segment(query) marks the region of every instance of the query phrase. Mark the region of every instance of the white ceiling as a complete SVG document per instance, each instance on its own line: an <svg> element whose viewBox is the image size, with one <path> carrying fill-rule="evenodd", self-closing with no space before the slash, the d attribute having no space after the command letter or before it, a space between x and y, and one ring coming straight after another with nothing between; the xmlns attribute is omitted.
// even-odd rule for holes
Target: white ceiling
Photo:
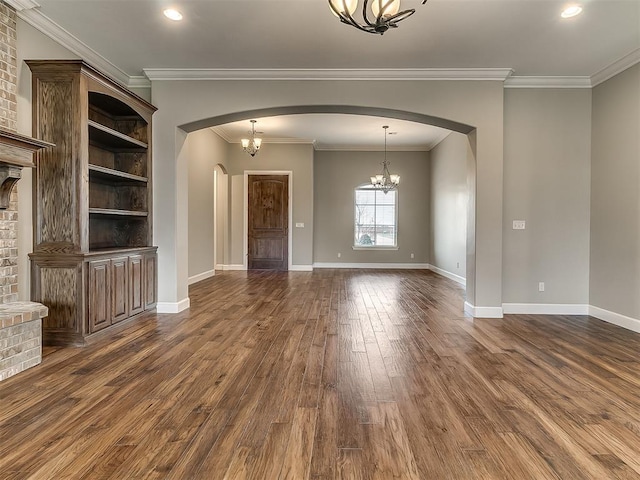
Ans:
<svg viewBox="0 0 640 480"><path fill-rule="evenodd" d="M256 131L261 132L258 136L266 143L313 143L316 150L382 150L384 146L384 125L388 126L387 150L411 150L424 151L429 150L451 133L449 130L408 121L369 116L338 114L301 114L257 119ZM251 129L251 123L247 120L211 128L230 143L240 143L240 138L248 138L248 133Z"/></svg>
<svg viewBox="0 0 640 480"><path fill-rule="evenodd" d="M155 69L234 69L234 76L245 70L284 69L303 75L305 70L323 71L327 69L368 69L374 73L380 69L396 73L400 69L508 69L517 77L579 77L588 79L618 62L640 59L640 0L575 0L584 7L584 12L576 18L561 19L559 13L569 2L562 0L429 0L425 6L418 0L403 0L402 8L416 8L417 13L383 36L367 34L340 23L329 9L327 0L36 0L40 7L32 8L35 0L6 0L21 10L21 17L60 41L73 51L116 77L134 77ZM317 147L370 145L385 120L340 116L340 122L319 116L293 119L262 119L258 125L269 135L317 141ZM412 126L398 122L398 142L406 141L405 148L428 147L442 134L425 126ZM184 14L184 21L174 23L163 16L162 10L170 5ZM234 140L247 126L229 125L221 132Z"/></svg>

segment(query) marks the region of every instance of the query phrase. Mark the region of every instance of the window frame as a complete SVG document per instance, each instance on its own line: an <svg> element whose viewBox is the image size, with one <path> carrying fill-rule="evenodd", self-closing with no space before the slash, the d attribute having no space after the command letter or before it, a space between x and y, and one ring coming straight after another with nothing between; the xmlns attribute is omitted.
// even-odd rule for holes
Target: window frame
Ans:
<svg viewBox="0 0 640 480"><path fill-rule="evenodd" d="M399 200L398 189L396 188L391 189L390 192L394 192L395 197L394 208L394 245L362 245L356 244L356 234L358 229L357 218L357 192L361 190L364 191L379 191L384 195L382 191L374 187L370 184L362 184L355 187L353 191L353 222L352 249L355 250L398 250L398 222ZM374 195L374 209L379 205ZM374 228L378 225L373 223Z"/></svg>

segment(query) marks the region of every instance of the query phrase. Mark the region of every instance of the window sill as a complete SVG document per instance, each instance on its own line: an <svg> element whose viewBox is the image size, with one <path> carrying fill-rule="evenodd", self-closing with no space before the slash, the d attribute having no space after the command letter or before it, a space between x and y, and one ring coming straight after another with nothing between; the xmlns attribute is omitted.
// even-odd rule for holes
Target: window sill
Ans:
<svg viewBox="0 0 640 480"><path fill-rule="evenodd" d="M399 250L399 247L395 246L352 246L353 251L354 250L393 250Z"/></svg>

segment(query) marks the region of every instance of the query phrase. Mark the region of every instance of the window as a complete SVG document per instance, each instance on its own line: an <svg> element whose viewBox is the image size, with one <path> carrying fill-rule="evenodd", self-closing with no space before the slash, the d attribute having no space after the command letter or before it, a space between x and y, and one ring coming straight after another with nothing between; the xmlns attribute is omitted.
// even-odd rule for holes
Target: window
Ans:
<svg viewBox="0 0 640 480"><path fill-rule="evenodd" d="M389 247L397 247L397 189L385 193L370 186L363 186L355 189L355 226L354 248Z"/></svg>

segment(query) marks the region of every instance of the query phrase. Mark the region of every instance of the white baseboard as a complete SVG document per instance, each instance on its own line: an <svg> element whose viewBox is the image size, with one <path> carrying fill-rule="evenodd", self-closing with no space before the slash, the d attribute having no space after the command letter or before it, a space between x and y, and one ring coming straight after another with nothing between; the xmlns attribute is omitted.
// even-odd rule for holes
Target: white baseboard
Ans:
<svg viewBox="0 0 640 480"><path fill-rule="evenodd" d="M190 285L198 282L212 277L215 276L215 270L210 270L193 276L188 278L188 284Z"/></svg>
<svg viewBox="0 0 640 480"><path fill-rule="evenodd" d="M219 265L217 266L221 268L217 268L217 269L225 271L237 271L246 270L245 266L241 264L231 264L229 265Z"/></svg>
<svg viewBox="0 0 640 480"><path fill-rule="evenodd" d="M190 307L190 300L188 297L178 302L157 302L157 313L178 313L184 311Z"/></svg>
<svg viewBox="0 0 640 480"><path fill-rule="evenodd" d="M514 303L502 303L503 314L535 314L558 315L589 315L589 306L585 304L536 304Z"/></svg>
<svg viewBox="0 0 640 480"><path fill-rule="evenodd" d="M466 278L460 276L453 273L439 268L433 265L429 265L430 270L454 281L466 287Z"/></svg>
<svg viewBox="0 0 640 480"><path fill-rule="evenodd" d="M288 269L290 271L304 271L308 272L309 271L313 271L313 265L290 265Z"/></svg>
<svg viewBox="0 0 640 480"><path fill-rule="evenodd" d="M609 323L611 323L635 332L640 334L640 319L637 319L623 315L610 311L592 305L588 305L588 314Z"/></svg>
<svg viewBox="0 0 640 480"><path fill-rule="evenodd" d="M468 302L465 301L464 306L464 311L469 314L476 318L503 318L503 311L501 307L479 307L472 305Z"/></svg>
<svg viewBox="0 0 640 480"><path fill-rule="evenodd" d="M215 266L215 270L224 270L224 264L216 264Z"/></svg>
<svg viewBox="0 0 640 480"><path fill-rule="evenodd" d="M420 269L425 270L429 269L429 264L423 263L335 263L317 262L313 264L313 268L334 268L357 269Z"/></svg>

